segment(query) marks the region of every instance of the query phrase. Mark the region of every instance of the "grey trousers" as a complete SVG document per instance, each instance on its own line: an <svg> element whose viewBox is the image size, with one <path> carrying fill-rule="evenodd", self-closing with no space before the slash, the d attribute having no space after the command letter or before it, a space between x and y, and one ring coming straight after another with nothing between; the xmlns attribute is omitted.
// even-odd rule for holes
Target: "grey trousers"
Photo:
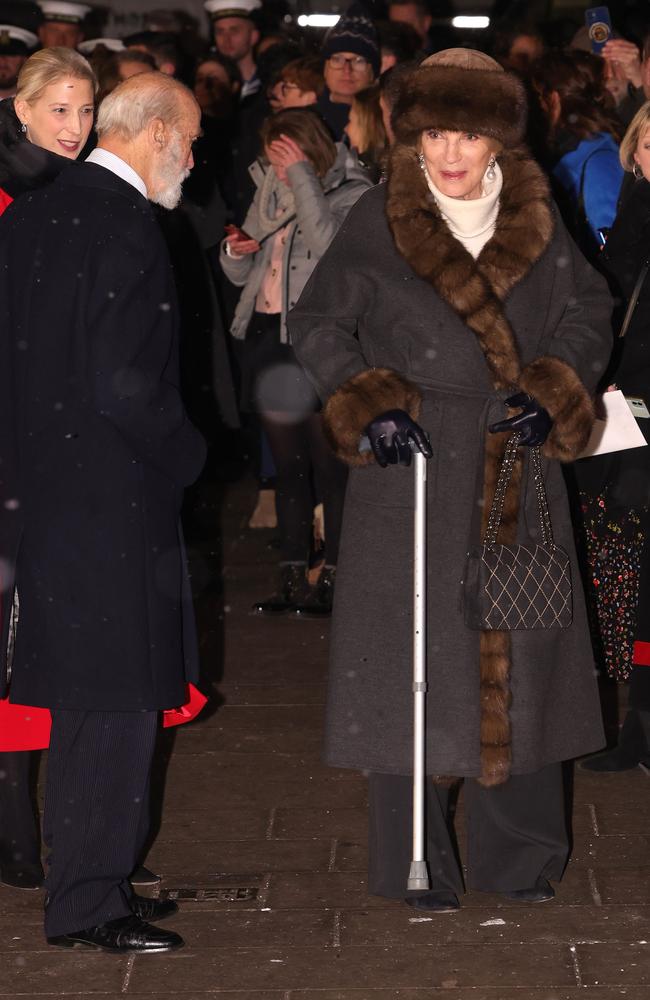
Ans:
<svg viewBox="0 0 650 1000"><path fill-rule="evenodd" d="M503 785L485 788L473 779L465 779L463 790L467 831L467 888L488 892L501 892L532 887L539 877L560 880L568 859L569 845L561 764L552 764L535 773L513 776ZM421 895L422 891L406 891L412 849L412 779L408 776L373 773L369 776L369 890L371 894L397 899ZM463 878L450 829L449 789L428 781L426 791L426 851L432 891L450 890L458 895L463 893Z"/></svg>
<svg viewBox="0 0 650 1000"><path fill-rule="evenodd" d="M48 762L44 822L44 842L50 851L46 881L45 934L50 937L97 926L132 913L129 902L132 892L128 878L138 859L148 827L149 778L158 725L159 712L107 712L53 711L51 739Z"/></svg>

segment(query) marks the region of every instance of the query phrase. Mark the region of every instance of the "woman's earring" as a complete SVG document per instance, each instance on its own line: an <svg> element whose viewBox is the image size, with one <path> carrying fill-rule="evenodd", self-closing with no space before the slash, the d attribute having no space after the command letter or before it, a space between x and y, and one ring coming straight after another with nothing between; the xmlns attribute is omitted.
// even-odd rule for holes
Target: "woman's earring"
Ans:
<svg viewBox="0 0 650 1000"><path fill-rule="evenodd" d="M418 159L420 167L424 172L426 168L426 167L424 155L421 151L418 155Z"/></svg>
<svg viewBox="0 0 650 1000"><path fill-rule="evenodd" d="M633 173L634 177L638 180L642 179L644 176L643 172L641 169L639 164L635 161L633 168Z"/></svg>
<svg viewBox="0 0 650 1000"><path fill-rule="evenodd" d="M496 180L496 174L495 169L496 161L494 157L491 157L488 166L486 173L486 178L489 182Z"/></svg>
<svg viewBox="0 0 650 1000"><path fill-rule="evenodd" d="M21 125L21 131L22 133L26 133L27 131L27 127L26 123L23 122Z"/></svg>

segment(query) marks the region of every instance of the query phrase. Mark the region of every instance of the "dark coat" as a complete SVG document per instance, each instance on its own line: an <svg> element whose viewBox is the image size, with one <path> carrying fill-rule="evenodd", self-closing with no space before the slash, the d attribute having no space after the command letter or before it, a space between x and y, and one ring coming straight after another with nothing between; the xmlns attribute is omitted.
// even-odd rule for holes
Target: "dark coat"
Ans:
<svg viewBox="0 0 650 1000"><path fill-rule="evenodd" d="M72 164L52 184L11 204L0 225L0 460L2 464L0 546L6 577L14 565L20 612L11 687L11 701L56 709L107 710L171 709L184 701L184 680L196 679L196 646L187 579L179 534L179 513L184 488L196 478L204 461L205 445L185 414L178 390L177 309L172 275L164 242L150 205L133 187L96 164Z"/></svg>
<svg viewBox="0 0 650 1000"><path fill-rule="evenodd" d="M391 407L407 409L430 433L434 454L428 470L428 619L427 772L435 775L480 777L486 786L598 748L603 744L601 715L567 500L558 458L572 459L586 443L594 418L590 395L608 358L610 299L604 280L585 263L558 219L539 168L518 151L500 157L504 180L496 231L476 261L450 233L428 191L414 150L398 146L392 154L388 184L371 190L356 204L314 273L288 322L296 353L326 402L324 417L338 454L353 465L347 492L333 626L326 755L330 764L394 773L410 773L412 756L412 545L413 471L400 467L382 468L358 454L358 440L369 420ZM478 633L464 626L461 585L469 546L478 542L480 513L489 510L505 436L485 434L487 425L505 415L503 402L515 384L534 395L549 411L555 422L545 448L545 473L556 541L571 554L574 589L574 619L568 630ZM539 531L533 492L520 457L518 478L506 502L502 542Z"/></svg>
<svg viewBox="0 0 650 1000"><path fill-rule="evenodd" d="M614 382L627 396L643 398L650 409L650 274L647 275L625 337L618 338L629 301L644 263L650 260L650 183L641 179L635 182L617 215L606 245L599 258L599 266L608 279L617 303L613 318L613 354L603 382L606 386ZM574 471L579 488L593 497L606 492L609 510L627 510L650 505L650 447L617 452L583 460L575 464ZM650 445L650 419L640 418L637 423Z"/></svg>

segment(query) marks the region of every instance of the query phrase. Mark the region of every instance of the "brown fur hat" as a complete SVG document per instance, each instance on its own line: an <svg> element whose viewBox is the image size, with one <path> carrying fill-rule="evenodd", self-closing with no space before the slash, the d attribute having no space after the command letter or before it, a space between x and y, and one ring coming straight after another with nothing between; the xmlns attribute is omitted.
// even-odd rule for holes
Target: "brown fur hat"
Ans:
<svg viewBox="0 0 650 1000"><path fill-rule="evenodd" d="M439 52L428 58L401 81L397 100L392 111L392 126L398 143L415 146L419 143L421 133L431 128L462 132L468 131L494 138L507 149L521 142L525 129L527 105L524 87L516 76L503 70L501 66L487 55L470 49L456 48Z"/></svg>

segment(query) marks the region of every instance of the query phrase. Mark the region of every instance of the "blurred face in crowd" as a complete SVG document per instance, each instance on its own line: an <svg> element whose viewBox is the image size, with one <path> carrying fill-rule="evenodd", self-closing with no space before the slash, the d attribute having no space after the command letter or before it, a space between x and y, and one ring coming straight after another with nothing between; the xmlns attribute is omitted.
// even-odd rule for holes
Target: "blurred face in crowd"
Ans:
<svg viewBox="0 0 650 1000"><path fill-rule="evenodd" d="M311 90L301 90L299 85L289 80L281 81L281 108L284 109L296 107L307 107L317 102L317 95L315 91Z"/></svg>
<svg viewBox="0 0 650 1000"><path fill-rule="evenodd" d="M374 75L371 63L361 56L347 52L334 53L325 63L324 74L326 84L335 102L350 103L357 92L372 83Z"/></svg>
<svg viewBox="0 0 650 1000"><path fill-rule="evenodd" d="M119 63L118 73L121 81L125 81L131 77L146 72L151 72L152 70L151 66L145 62L141 63L128 61L130 62Z"/></svg>
<svg viewBox="0 0 650 1000"><path fill-rule="evenodd" d="M5 92L5 96L8 96L15 91L18 74L27 57L26 55L0 55L0 92Z"/></svg>
<svg viewBox="0 0 650 1000"><path fill-rule="evenodd" d="M194 85L194 94L202 112L209 115L215 113L217 108L230 107L233 94L233 90L230 79L226 70L220 63L207 60L198 65Z"/></svg>
<svg viewBox="0 0 650 1000"><path fill-rule="evenodd" d="M531 63L543 55L543 45L542 40L532 35L522 34L515 37L510 48L506 62L509 68L523 72L527 70Z"/></svg>
<svg viewBox="0 0 650 1000"><path fill-rule="evenodd" d="M16 99L15 108L19 120L27 126L26 134L29 141L47 150L75 160L86 143L92 127L94 114L94 94L90 81L66 76L49 85L35 102L30 104Z"/></svg>
<svg viewBox="0 0 650 1000"><path fill-rule="evenodd" d="M83 33L78 24L72 24L61 22L52 21L43 23L38 29L38 35L42 45L45 48L58 46L73 49L77 49L78 45L83 41L84 37Z"/></svg>
<svg viewBox="0 0 650 1000"><path fill-rule="evenodd" d="M417 32L423 42L427 40L428 36L428 32L432 23L432 17L415 3L407 3L403 4L390 4L388 15L390 21L406 23L413 27Z"/></svg>
<svg viewBox="0 0 650 1000"><path fill-rule="evenodd" d="M640 168L646 180L650 180L650 125L641 134L634 155L635 162Z"/></svg>
<svg viewBox="0 0 650 1000"><path fill-rule="evenodd" d="M435 186L446 196L468 200L480 197L482 193L482 182L490 160L496 151L490 140L477 134L430 129L422 134L421 147L428 173Z"/></svg>
<svg viewBox="0 0 650 1000"><path fill-rule="evenodd" d="M214 24L214 37L217 50L223 55L231 58L236 61L240 61L250 55L253 48L259 40L259 32L248 18L227 17L217 20Z"/></svg>
<svg viewBox="0 0 650 1000"><path fill-rule="evenodd" d="M182 99L182 113L179 121L171 128L166 128L161 121L160 125L165 137L163 148L152 165L149 176L145 179L149 199L167 209L174 209L181 199L183 182L189 175L194 164L192 146L198 137L200 130L200 111L195 101Z"/></svg>

